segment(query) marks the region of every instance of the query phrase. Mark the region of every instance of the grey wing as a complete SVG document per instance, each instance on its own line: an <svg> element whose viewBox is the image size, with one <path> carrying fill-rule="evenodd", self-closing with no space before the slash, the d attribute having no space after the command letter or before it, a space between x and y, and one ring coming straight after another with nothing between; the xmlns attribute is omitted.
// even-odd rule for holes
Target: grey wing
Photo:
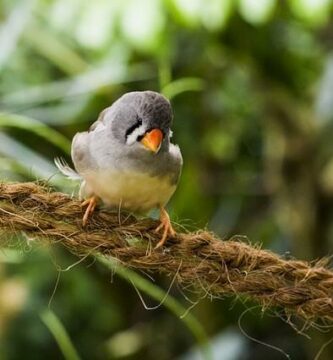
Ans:
<svg viewBox="0 0 333 360"><path fill-rule="evenodd" d="M174 175L175 183L178 183L181 173L183 165L183 160L182 155L180 149L178 145L170 144L170 152L172 156L174 159L174 171L175 177Z"/></svg>
<svg viewBox="0 0 333 360"><path fill-rule="evenodd" d="M94 153L93 148L91 145L95 138L97 133L99 133L104 130L106 126L105 123L107 120L107 115L109 108L105 108L99 115L98 119L92 124L87 132L77 133L74 137L72 141L71 155L76 170L80 173L90 170L95 169L98 163L98 159L94 159Z"/></svg>
<svg viewBox="0 0 333 360"><path fill-rule="evenodd" d="M88 132L83 132L81 133L77 133L74 137L72 141L71 154L72 160L76 170L79 174L83 173L94 168L94 162L91 155L90 151L89 146L90 141Z"/></svg>
<svg viewBox="0 0 333 360"><path fill-rule="evenodd" d="M105 121L107 121L106 116L111 107L107 107L109 108L106 108L102 111L100 113L97 119L90 127L88 131L88 133L92 132L99 128L101 126L105 126Z"/></svg>

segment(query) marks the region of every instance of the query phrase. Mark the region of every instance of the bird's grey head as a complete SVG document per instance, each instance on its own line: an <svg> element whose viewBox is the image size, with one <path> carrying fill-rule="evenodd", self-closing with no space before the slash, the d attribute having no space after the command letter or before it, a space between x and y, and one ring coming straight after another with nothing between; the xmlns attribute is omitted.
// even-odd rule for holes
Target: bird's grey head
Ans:
<svg viewBox="0 0 333 360"><path fill-rule="evenodd" d="M134 149L146 148L158 153L160 148L169 146L170 128L172 120L172 111L170 102L162 95L156 92L150 91L137 91L127 93L120 98L109 108L104 111L102 115L104 119L102 119L105 123L109 123L111 128L111 133L115 140Z"/></svg>

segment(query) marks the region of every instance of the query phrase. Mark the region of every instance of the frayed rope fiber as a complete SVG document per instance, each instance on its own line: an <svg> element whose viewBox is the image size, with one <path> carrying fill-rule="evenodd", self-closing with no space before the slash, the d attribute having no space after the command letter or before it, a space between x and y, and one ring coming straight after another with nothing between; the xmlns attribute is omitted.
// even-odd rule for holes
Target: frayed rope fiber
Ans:
<svg viewBox="0 0 333 360"><path fill-rule="evenodd" d="M269 251L263 250L244 242L231 239L223 241L207 231L200 231L189 233L178 233L176 237L168 240L165 247L156 250L152 249L160 239L160 235L153 232L159 222L151 219L138 219L131 214L109 212L102 210L95 211L86 227L82 227L83 210L79 201L71 198L63 193L55 192L46 186L33 183L0 184L0 228L3 246L8 245L8 235L23 231L30 238L48 243L59 242L77 255L82 256L91 253L97 253L118 259L123 265L142 270L161 273L170 276L175 276L178 283L184 287L191 286L205 291L212 296L221 296L225 295L244 296L258 303L265 309L273 307L283 310L287 316L296 315L308 321L321 320L333 322L333 273L328 267L327 260L312 262L285 259Z"/></svg>

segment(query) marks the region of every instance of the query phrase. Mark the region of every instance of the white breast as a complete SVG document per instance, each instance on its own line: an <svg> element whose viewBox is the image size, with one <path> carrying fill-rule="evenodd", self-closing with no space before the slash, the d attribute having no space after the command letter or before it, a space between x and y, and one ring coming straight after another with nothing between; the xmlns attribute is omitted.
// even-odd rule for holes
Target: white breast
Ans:
<svg viewBox="0 0 333 360"><path fill-rule="evenodd" d="M107 206L121 208L135 212L148 211L156 207L163 206L167 203L176 189L176 185L172 185L169 177L154 177L147 174L137 173L112 172L104 170L100 170L95 172L91 172L84 174L85 184L83 191L84 195L89 196L93 194L97 195Z"/></svg>

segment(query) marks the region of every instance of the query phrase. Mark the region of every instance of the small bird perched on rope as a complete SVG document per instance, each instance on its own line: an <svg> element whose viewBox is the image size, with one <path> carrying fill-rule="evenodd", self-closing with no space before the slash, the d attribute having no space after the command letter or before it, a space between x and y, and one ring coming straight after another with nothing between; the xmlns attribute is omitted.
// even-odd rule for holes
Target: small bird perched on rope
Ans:
<svg viewBox="0 0 333 360"><path fill-rule="evenodd" d="M162 237L156 248L164 244L168 236L174 236L175 232L171 224L170 219L165 207L176 189L182 166L182 156L178 146L169 142L172 135L170 128L172 120L172 111L170 103L163 95L152 91L137 91L125 94L110 106L101 112L96 122L85 132L78 133L73 137L71 155L76 171L72 170L62 159L55 159L56 166L63 174L72 179L81 180L80 196L85 199L81 206L87 206L83 219L83 225L86 225L99 200L109 207L120 208L133 212L147 212L155 208L160 208L160 225L156 228L157 232L163 230Z"/></svg>

